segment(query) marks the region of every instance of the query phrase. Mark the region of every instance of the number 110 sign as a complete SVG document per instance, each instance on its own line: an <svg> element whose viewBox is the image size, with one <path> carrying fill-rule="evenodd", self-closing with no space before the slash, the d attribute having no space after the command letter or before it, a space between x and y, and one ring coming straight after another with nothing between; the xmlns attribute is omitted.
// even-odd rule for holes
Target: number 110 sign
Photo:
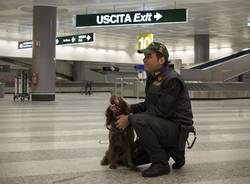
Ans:
<svg viewBox="0 0 250 184"><path fill-rule="evenodd" d="M138 49L145 49L152 41L153 43L153 34L149 33L151 34L139 34L138 37Z"/></svg>

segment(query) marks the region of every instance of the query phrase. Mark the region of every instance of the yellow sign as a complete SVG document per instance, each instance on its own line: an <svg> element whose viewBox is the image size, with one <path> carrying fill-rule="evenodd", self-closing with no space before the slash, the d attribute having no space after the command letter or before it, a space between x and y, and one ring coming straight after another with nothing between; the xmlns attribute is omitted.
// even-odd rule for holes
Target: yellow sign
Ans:
<svg viewBox="0 0 250 184"><path fill-rule="evenodd" d="M151 33L149 34L139 34L138 37L138 49L145 49L152 41L153 43L153 34Z"/></svg>

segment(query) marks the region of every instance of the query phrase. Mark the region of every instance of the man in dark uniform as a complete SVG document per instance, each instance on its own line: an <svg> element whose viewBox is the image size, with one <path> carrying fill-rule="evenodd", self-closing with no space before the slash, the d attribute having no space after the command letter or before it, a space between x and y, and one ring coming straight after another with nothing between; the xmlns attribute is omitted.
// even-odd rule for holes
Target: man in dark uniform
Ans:
<svg viewBox="0 0 250 184"><path fill-rule="evenodd" d="M170 169L168 161L171 156L174 160L173 169L180 169L185 163L185 151L179 147L180 127L182 125L193 125L191 105L186 85L180 75L170 68L168 58L169 56L167 48L162 43L156 42L152 42L146 49L138 50L138 53L143 53L144 57L143 61L145 70L148 74L145 87L146 96L145 101L141 103L130 105L131 115L121 115L116 123L117 127L122 129L127 127L130 123L133 127L138 137L134 145L132 156L135 165L139 165L147 163L153 163L146 170L142 171L142 177L152 177L170 173Z"/></svg>

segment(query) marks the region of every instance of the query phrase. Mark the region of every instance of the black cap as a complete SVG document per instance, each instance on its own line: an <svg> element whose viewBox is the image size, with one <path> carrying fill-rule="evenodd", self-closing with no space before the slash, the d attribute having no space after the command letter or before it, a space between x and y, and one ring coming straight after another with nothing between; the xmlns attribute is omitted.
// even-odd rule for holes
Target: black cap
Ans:
<svg viewBox="0 0 250 184"><path fill-rule="evenodd" d="M141 53L148 54L155 53L159 53L163 54L167 62L168 60L169 54L167 49L165 45L159 42L153 42L149 44L147 48L143 49L137 50L138 53L143 54Z"/></svg>

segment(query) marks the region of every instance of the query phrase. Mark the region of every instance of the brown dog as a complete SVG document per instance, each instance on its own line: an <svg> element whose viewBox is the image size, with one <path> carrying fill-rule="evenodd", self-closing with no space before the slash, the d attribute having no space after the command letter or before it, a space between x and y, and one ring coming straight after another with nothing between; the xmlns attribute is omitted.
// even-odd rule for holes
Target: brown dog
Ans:
<svg viewBox="0 0 250 184"><path fill-rule="evenodd" d="M109 146L101 162L101 165L106 165L110 164L110 168L112 169L116 169L119 163L122 163L127 162L129 168L133 170L137 170L135 166L132 162L131 154L131 150L134 140L134 133L132 127L130 126L122 130L117 128L115 124L119 115L128 115L129 113L129 109L128 105L121 97L115 96L111 96L110 100L110 104L111 104L106 110L106 126L108 130L109 128Z"/></svg>

